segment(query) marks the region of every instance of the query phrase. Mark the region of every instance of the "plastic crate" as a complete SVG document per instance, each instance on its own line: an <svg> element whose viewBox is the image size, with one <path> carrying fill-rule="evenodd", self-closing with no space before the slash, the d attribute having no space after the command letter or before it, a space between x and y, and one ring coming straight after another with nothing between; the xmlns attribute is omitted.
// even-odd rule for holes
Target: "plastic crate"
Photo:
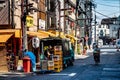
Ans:
<svg viewBox="0 0 120 80"><path fill-rule="evenodd" d="M63 54L62 51L54 51L54 54L57 55L62 55Z"/></svg>
<svg viewBox="0 0 120 80"><path fill-rule="evenodd" d="M60 60L60 56L58 55L54 55L53 57L54 61L56 61Z"/></svg>
<svg viewBox="0 0 120 80"><path fill-rule="evenodd" d="M57 72L61 72L61 69L59 68L55 68L54 71Z"/></svg>
<svg viewBox="0 0 120 80"><path fill-rule="evenodd" d="M54 70L54 66L48 66L48 70Z"/></svg>

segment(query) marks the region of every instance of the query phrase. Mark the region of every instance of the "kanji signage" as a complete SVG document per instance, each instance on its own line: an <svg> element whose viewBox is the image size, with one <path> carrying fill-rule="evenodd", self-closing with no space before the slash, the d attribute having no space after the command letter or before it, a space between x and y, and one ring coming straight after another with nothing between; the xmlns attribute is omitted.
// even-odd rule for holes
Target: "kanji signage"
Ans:
<svg viewBox="0 0 120 80"><path fill-rule="evenodd" d="M33 17L31 16L27 16L26 19L26 23L27 27L33 27Z"/></svg>

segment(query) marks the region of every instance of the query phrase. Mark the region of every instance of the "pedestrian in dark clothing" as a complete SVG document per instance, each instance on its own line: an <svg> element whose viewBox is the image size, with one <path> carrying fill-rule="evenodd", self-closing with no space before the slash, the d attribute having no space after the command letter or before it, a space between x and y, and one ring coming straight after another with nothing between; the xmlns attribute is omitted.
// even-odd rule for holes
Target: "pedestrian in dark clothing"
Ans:
<svg viewBox="0 0 120 80"><path fill-rule="evenodd" d="M48 49L45 50L44 54L46 58L46 59L51 60L52 60L53 54L54 53L53 48L52 46L49 46Z"/></svg>
<svg viewBox="0 0 120 80"><path fill-rule="evenodd" d="M94 60L96 64L100 63L100 48L99 50L98 45L96 45L93 51Z"/></svg>

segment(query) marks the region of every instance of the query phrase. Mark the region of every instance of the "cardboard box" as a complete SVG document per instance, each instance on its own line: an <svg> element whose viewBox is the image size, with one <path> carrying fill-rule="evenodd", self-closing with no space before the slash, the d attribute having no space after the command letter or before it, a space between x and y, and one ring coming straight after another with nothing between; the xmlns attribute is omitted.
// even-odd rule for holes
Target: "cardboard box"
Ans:
<svg viewBox="0 0 120 80"><path fill-rule="evenodd" d="M48 68L50 66L54 66L54 61L50 60L52 61L48 61Z"/></svg>
<svg viewBox="0 0 120 80"><path fill-rule="evenodd" d="M48 65L47 62L49 61L45 60L41 60L41 64L42 68L41 66L42 70L47 70Z"/></svg>

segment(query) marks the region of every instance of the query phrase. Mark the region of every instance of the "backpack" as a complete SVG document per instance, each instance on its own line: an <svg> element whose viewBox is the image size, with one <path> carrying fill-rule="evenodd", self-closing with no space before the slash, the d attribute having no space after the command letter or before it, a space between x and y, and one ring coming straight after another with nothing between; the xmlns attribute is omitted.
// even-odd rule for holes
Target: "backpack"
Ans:
<svg viewBox="0 0 120 80"><path fill-rule="evenodd" d="M93 51L93 53L100 53L100 49L99 48L95 48Z"/></svg>

